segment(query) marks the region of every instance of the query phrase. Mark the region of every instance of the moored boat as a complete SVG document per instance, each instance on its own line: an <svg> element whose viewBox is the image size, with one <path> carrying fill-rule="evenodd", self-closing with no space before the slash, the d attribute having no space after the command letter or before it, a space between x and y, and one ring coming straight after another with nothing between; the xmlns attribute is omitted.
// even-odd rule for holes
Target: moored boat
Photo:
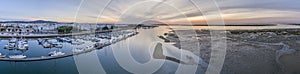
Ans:
<svg viewBox="0 0 300 74"><path fill-rule="evenodd" d="M72 51L75 53L82 52L83 50L83 48L76 48Z"/></svg>
<svg viewBox="0 0 300 74"><path fill-rule="evenodd" d="M62 48L63 46L63 44L59 43L52 43L52 46L56 48Z"/></svg>
<svg viewBox="0 0 300 74"><path fill-rule="evenodd" d="M53 51L47 54L50 56L61 56L65 55L65 53L61 52Z"/></svg>
<svg viewBox="0 0 300 74"><path fill-rule="evenodd" d="M3 55L1 52L0 54L0 58L5 58L6 56L7 55Z"/></svg>
<svg viewBox="0 0 300 74"><path fill-rule="evenodd" d="M103 45L103 43L99 42L98 42L94 44L94 47L98 49L102 47Z"/></svg>
<svg viewBox="0 0 300 74"><path fill-rule="evenodd" d="M51 48L51 44L47 43L49 42L45 42L42 44L44 48Z"/></svg>
<svg viewBox="0 0 300 74"><path fill-rule="evenodd" d="M23 59L27 57L23 55L11 55L13 56L9 56L9 58L14 59Z"/></svg>
<svg viewBox="0 0 300 74"><path fill-rule="evenodd" d="M7 44L6 44L4 48L7 49L15 49L16 45L16 43L9 43Z"/></svg>
<svg viewBox="0 0 300 74"><path fill-rule="evenodd" d="M25 50L28 49L28 44L26 40L21 40L17 42L18 44L17 43L17 48L21 50Z"/></svg>
<svg viewBox="0 0 300 74"><path fill-rule="evenodd" d="M11 38L9 41L9 43L16 43L17 41L17 39L15 38Z"/></svg>

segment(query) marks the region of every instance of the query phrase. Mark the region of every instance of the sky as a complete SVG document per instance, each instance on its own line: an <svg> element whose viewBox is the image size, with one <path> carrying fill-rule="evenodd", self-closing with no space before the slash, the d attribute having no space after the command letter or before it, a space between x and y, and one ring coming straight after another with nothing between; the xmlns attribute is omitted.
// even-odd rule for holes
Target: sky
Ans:
<svg viewBox="0 0 300 74"><path fill-rule="evenodd" d="M0 0L0 21L8 21L23 20L27 21L34 20L44 20L64 22L92 23L138 23L149 20L153 20L168 23L200 23L202 24L209 20L213 20L217 19L213 17L207 18L207 16L220 15L224 20L226 24L256 23L300 23L300 0L214 0L217 5L220 12L215 9L212 3L205 0L198 0L201 3L197 5L200 6L201 10L196 7L192 1L198 1L196 0L135 0Z"/></svg>

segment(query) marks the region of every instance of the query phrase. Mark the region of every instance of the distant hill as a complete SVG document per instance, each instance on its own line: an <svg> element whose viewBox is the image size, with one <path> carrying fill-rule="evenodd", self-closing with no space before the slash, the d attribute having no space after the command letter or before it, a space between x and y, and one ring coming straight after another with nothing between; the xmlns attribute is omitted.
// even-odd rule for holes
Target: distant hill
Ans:
<svg viewBox="0 0 300 74"><path fill-rule="evenodd" d="M0 21L0 23L64 23L62 22L50 21L40 20L36 20L34 21Z"/></svg>

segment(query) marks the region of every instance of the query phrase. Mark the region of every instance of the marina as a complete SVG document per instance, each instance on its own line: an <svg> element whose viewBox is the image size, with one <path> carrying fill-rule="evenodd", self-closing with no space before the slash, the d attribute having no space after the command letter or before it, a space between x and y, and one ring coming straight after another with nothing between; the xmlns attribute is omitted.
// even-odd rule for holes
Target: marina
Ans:
<svg viewBox="0 0 300 74"><path fill-rule="evenodd" d="M62 44L70 44L70 46L78 46L82 45L86 43L91 44L91 43L95 45L76 47L78 48L69 49L67 50L72 50L71 52L67 53L57 50L49 52L48 55L49 56L32 57L28 57L25 55L20 54L12 55L8 55L8 57L5 56L7 55L1 54L0 62L1 61L13 61L17 62L22 61L35 61L48 60L62 58L89 52L99 49L117 42L128 38L137 34L139 33L131 30L123 30L125 31L121 31L102 33L94 35L86 35L78 36L66 37L46 38L31 39L31 41L37 41L39 45L46 49L53 48L61 49L65 46ZM29 49L28 48L28 41L24 39L10 38L8 41L8 45L7 43L4 47L4 49L11 50L31 50ZM88 41L92 43L85 42ZM39 52L34 52L37 53Z"/></svg>

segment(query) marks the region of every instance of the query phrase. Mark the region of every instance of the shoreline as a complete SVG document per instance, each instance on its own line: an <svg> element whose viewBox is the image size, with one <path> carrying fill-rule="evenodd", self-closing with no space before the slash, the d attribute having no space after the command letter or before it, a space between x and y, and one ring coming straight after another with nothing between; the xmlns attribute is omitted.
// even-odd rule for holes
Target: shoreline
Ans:
<svg viewBox="0 0 300 74"><path fill-rule="evenodd" d="M221 73L252 73L249 71L256 71L256 73L300 73L299 71L295 71L300 68L294 66L300 66L300 64L296 64L291 60L300 56L300 49L296 47L300 43L300 39L298 39L300 36L300 29L296 28L294 29L267 29L245 30L222 30L226 33L227 47L227 51L226 55L223 69ZM178 37L187 38L192 38L185 35L194 34L188 32L192 30L175 30L164 35L166 36L160 36L158 37L168 42L173 42L175 47L189 47L192 49L185 49L204 59L208 63L210 59L211 48L210 39L210 34L209 30L196 30L197 35L196 37L199 41L201 49L193 49L192 50L193 46L183 46L179 44L182 42L187 43L184 45L187 45L194 42L190 41L179 40ZM180 34L181 31L184 35L178 36L175 34ZM291 50L295 50L295 52L288 52ZM293 54L298 52L298 56ZM299 43L294 41L299 40ZM264 67L257 67L262 66Z"/></svg>

